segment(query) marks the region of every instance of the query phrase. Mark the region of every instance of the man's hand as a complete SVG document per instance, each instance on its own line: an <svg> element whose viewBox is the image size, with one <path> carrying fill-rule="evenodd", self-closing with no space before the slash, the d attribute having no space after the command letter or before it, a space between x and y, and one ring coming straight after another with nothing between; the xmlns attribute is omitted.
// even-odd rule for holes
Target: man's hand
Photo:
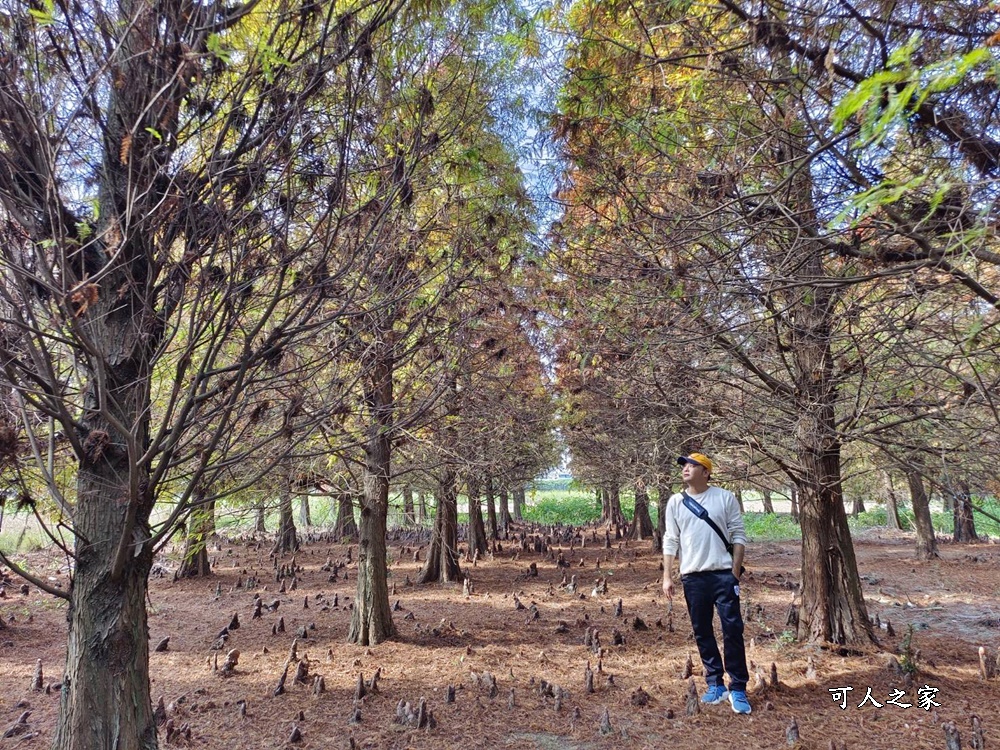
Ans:
<svg viewBox="0 0 1000 750"><path fill-rule="evenodd" d="M664 555L663 568L663 590L668 599L672 601L674 590L674 584L672 578L672 573L675 557L674 555Z"/></svg>

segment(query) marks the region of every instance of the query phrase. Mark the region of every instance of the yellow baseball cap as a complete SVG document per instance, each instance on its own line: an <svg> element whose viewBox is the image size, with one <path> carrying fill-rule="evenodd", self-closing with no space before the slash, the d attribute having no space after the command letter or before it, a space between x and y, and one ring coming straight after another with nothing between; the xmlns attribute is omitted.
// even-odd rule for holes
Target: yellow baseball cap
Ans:
<svg viewBox="0 0 1000 750"><path fill-rule="evenodd" d="M710 474L713 470L713 464L710 458L703 454L699 453L692 453L687 456L678 457L677 462L680 466L686 463L703 466Z"/></svg>

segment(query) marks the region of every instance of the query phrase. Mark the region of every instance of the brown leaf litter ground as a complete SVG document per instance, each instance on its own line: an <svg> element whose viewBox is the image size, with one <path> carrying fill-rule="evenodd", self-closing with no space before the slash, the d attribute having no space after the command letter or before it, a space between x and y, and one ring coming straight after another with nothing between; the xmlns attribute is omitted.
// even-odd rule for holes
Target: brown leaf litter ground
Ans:
<svg viewBox="0 0 1000 750"><path fill-rule="evenodd" d="M775 663L780 684L751 688L752 716L737 716L727 704L704 707L693 717L684 711L689 682L680 678L689 653L694 659L696 689L704 689L682 597L669 613L660 585L660 558L647 543L562 549L570 567L559 567L549 554L506 551L471 568L472 593L466 598L461 585L408 585L419 569L405 540L389 545L398 639L365 649L345 642L355 588L356 560L331 582L326 562L346 562L350 545L313 542L297 554L297 588L281 594L267 546L250 541L221 543L213 551L216 575L208 579L172 580L177 550L157 561L164 575L152 578L149 602L151 648L169 635L168 651L150 654L153 698L163 697L176 729L187 725L191 732L160 746L208 748L684 748L786 748L788 724L796 720L801 748L944 748L943 722L954 721L970 748L972 714L980 717L990 743L1000 732L999 683L979 680L978 647L995 656L1000 642L1000 546L943 544L940 561L917 563L909 537L870 534L856 544L870 616L880 618L883 651L848 656L791 642L785 621L800 570L799 543L753 543L748 552L749 575L743 587L749 657L766 677ZM58 694L30 690L36 661L41 658L48 686L59 681L65 656L65 605L34 589L22 595L17 579L0 602L0 615L10 624L0 632L0 734L29 709L28 731L0 741L0 747L49 747L58 709ZM215 638L236 612L241 623L218 656L220 666L230 648L242 652L233 677L213 672ZM298 657L308 660L309 684L292 684L293 666L284 695L272 695L299 628ZM417 730L395 721L400 700L416 705L423 697L437 725ZM911 678L888 665L911 626L917 672ZM378 689L360 702L360 723L351 723L359 673L367 680L379 669ZM37 552L31 560L35 570L66 583L61 561ZM280 599L277 610L251 620L255 593L267 603ZM601 658L584 644L587 629L597 627L603 650ZM314 696L311 679L323 675L327 692ZM588 661L594 671L594 693L584 691ZM564 574L579 579L577 594L561 585ZM607 594L592 595L596 578L607 579ZM257 588L236 587L255 574L261 582ZM611 733L601 734L601 716L607 709ZM538 577L524 576L531 562L537 563ZM299 743L289 743L294 726L302 733ZM286 632L271 633L281 616ZM448 686L455 687L455 702L447 703ZM241 717L237 701L246 701L246 715ZM613 646L615 629L625 641ZM515 609L514 593L527 609ZM649 628L636 630L636 617Z"/></svg>

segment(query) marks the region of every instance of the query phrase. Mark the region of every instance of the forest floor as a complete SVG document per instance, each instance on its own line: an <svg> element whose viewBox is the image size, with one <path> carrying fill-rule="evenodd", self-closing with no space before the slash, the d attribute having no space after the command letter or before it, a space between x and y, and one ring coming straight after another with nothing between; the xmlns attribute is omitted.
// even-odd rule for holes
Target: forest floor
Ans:
<svg viewBox="0 0 1000 750"><path fill-rule="evenodd" d="M682 596L669 612L661 587L660 556L646 543L604 549L589 539L584 549L562 548L571 568L559 567L548 554L506 551L471 567L472 593L466 598L461 584L410 586L419 568L405 539L389 544L397 639L367 649L345 643L355 589L356 561L343 567L335 582L322 566L347 560L349 544L307 543L297 556L296 590L280 593L267 545L246 541L219 544L213 551L214 577L173 581L174 556L160 558L149 596L150 649L169 635L168 650L150 654L153 701L163 697L175 730L187 725L191 732L160 746L219 748L665 748L786 748L786 730L794 718L803 747L945 748L943 722L955 721L966 747L971 746L971 716L979 715L988 737L1000 734L1000 693L997 682L983 683L978 676L978 647L995 656L1000 645L1000 545L941 545L941 559L921 564L914 559L912 538L900 533L867 532L855 542L869 614L879 619L882 650L845 656L828 649L793 643L785 620L800 573L799 543L751 543L743 589L749 659L768 680L774 663L780 684L751 685L752 715L738 716L724 703L687 716L685 704L690 682L680 677L689 654L694 660L694 683L700 694L704 684ZM23 595L17 579L0 602L6 628L0 632L0 735L29 709L28 731L0 741L0 747L49 747L58 710L58 694L30 690L37 659L42 661L47 686L59 682L65 656L66 604L34 589ZM272 695L299 628L298 658L308 660L309 684L293 684L293 666L283 695ZM419 730L396 722L398 702L418 703L423 697L437 726ZM65 567L44 553L33 553L33 568L66 585ZM909 631L916 673L911 676L890 666L891 654L906 665L900 648ZM225 678L212 669L233 647L242 653L233 676ZM377 690L355 704L358 674L368 680L381 669ZM220 653L212 645L236 612L241 623ZM278 610L250 619L256 594L267 604L279 599ZM584 645L586 630L599 628L602 658ZM574 595L561 585L564 574L578 576L580 590ZM587 662L595 671L593 694L584 690ZM322 675L327 692L313 695L312 677ZM607 579L607 594L592 595L594 580ZM481 676L487 671L495 678L494 697ZM599 731L605 709L610 720L610 734ZM524 575L531 562L537 563L537 578ZM544 680L561 699L541 693ZM293 726L301 731L301 741L290 744ZM261 580L257 588L244 587L251 575ZM455 702L447 703L448 686L455 687ZM625 644L611 645L616 628ZM286 632L272 633L280 617ZM515 609L514 593L528 609ZM361 722L350 723L357 705ZM635 629L637 616L649 629Z"/></svg>

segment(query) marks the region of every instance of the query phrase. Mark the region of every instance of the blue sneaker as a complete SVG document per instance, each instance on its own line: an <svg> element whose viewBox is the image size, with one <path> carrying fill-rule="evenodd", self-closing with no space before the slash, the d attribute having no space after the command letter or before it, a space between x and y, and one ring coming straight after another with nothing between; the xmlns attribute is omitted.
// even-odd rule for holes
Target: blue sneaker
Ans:
<svg viewBox="0 0 1000 750"><path fill-rule="evenodd" d="M750 714L752 710L745 691L728 691L728 697L733 711L738 714Z"/></svg>
<svg viewBox="0 0 1000 750"><path fill-rule="evenodd" d="M701 702L704 703L714 705L718 704L725 700L729 693L724 685L710 685L707 692L701 696Z"/></svg>

